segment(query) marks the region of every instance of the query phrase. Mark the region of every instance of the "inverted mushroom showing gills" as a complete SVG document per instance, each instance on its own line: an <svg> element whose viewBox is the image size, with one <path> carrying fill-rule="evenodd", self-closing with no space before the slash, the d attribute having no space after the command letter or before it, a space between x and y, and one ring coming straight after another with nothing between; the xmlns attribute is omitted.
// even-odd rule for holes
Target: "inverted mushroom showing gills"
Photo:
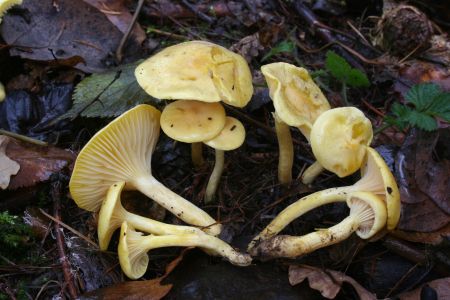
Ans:
<svg viewBox="0 0 450 300"><path fill-rule="evenodd" d="M394 177L381 156L374 149L367 147L362 169L361 170L361 179L351 186L332 188L317 192L302 198L287 207L281 212L270 223L259 235L254 238L248 247L249 251L257 244L276 235L295 219L315 208L329 203L346 201L348 194L356 192L370 192L378 196L384 201L387 208L387 221L386 228L391 231L396 227L400 218L400 194Z"/></svg>
<svg viewBox="0 0 450 300"><path fill-rule="evenodd" d="M220 226L211 216L187 200L178 195L166 187L152 176L151 167L151 158L159 136L159 128L160 112L151 105L138 105L120 116L94 135L81 151L77 158L69 185L71 195L79 207L91 211L98 211L107 194L108 189L113 185L124 180L126 189L137 190L149 197L188 224L198 226L210 234L216 235L220 233Z"/></svg>
<svg viewBox="0 0 450 300"><path fill-rule="evenodd" d="M141 277L145 274L148 265L149 259L147 252L153 249L165 247L200 247L206 250L211 254L221 256L225 258L235 265L240 266L248 266L251 262L251 257L247 254L240 253L235 250L229 245L220 239L203 233L199 234L169 235L159 236L150 235L146 236L139 232L135 231L133 227L124 222L121 228L120 238L118 251L119 261L123 271L130 279L137 279Z"/></svg>
<svg viewBox="0 0 450 300"><path fill-rule="evenodd" d="M113 184L109 189L99 212L98 220L98 237L100 250L107 250L111 238L115 230L121 227L122 223L126 221L135 228L141 231L157 235L167 235L198 234L203 233L200 229L190 226L184 226L168 224L156 221L127 211L122 205L120 196L125 185L124 181Z"/></svg>
<svg viewBox="0 0 450 300"><path fill-rule="evenodd" d="M278 138L280 151L278 171L279 182L286 185L292 181L293 145L289 129L290 125L298 128L309 142L311 127L320 114L330 109L330 105L320 89L314 82L306 69L302 68L286 63L279 62L262 66L261 70L265 78L269 88L270 96L273 101L275 111L274 115L276 132ZM319 168L318 173L323 169Z"/></svg>
<svg viewBox="0 0 450 300"><path fill-rule="evenodd" d="M252 254L265 257L285 257L294 258L314 251L327 246L338 243L348 238L354 232L363 239L367 239L373 236L385 226L387 216L385 202L374 194L365 192L350 193L346 201L350 209L350 213L348 217L336 225L326 229L322 229L302 236L293 236L279 235L263 241L252 249Z"/></svg>

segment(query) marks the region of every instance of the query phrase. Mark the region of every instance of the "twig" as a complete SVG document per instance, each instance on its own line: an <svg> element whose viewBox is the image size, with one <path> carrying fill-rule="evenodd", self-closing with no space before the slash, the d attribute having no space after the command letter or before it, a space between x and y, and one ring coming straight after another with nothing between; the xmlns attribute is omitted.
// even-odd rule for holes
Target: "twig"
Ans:
<svg viewBox="0 0 450 300"><path fill-rule="evenodd" d="M69 261L65 253L64 246L64 241L63 232L59 222L55 222L55 232L58 252L60 259L63 271L64 278L67 285L67 289L72 300L77 298L77 291L74 285L73 278L71 271L71 266ZM60 181L53 182L51 194L54 205L54 211L55 219L61 220L61 207L60 202L62 186Z"/></svg>
<svg viewBox="0 0 450 300"><path fill-rule="evenodd" d="M189 40L189 38L185 36L180 35L173 33L164 31L154 28L147 28L146 30L147 32L151 32L157 34L166 36L170 38L178 39L183 40Z"/></svg>
<svg viewBox="0 0 450 300"><path fill-rule="evenodd" d="M210 24L211 24L215 21L214 20L205 14L195 6L190 3L186 0L182 0L181 2L190 10L197 16L204 21Z"/></svg>
<svg viewBox="0 0 450 300"><path fill-rule="evenodd" d="M116 58L118 63L122 62L123 56L123 49L125 45L125 44L129 37L133 29L141 10L144 3L144 0L139 0L138 4L136 8L131 21L127 29L122 38L116 51Z"/></svg>
<svg viewBox="0 0 450 300"><path fill-rule="evenodd" d="M48 143L46 142L31 138L23 135L0 129L0 134L15 138L16 139L26 142L34 144L41 146L48 146Z"/></svg>

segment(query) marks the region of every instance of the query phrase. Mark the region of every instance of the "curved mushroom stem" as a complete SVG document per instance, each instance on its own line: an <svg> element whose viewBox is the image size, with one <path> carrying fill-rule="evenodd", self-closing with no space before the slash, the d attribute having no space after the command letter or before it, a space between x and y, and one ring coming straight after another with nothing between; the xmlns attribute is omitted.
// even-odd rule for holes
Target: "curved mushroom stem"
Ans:
<svg viewBox="0 0 450 300"><path fill-rule="evenodd" d="M200 227L204 231L212 235L218 235L221 230L221 225L219 224L210 216L204 211L195 205L169 189L153 177L154 176L143 176L133 183L133 186L138 190L158 203L173 214L175 215L186 223Z"/></svg>
<svg viewBox="0 0 450 300"><path fill-rule="evenodd" d="M289 126L279 118L275 111L273 114L275 122L275 127L279 148L278 176L278 179L281 184L286 185L290 184L292 180L292 171L294 156L293 144L292 137L290 131Z"/></svg>
<svg viewBox="0 0 450 300"><path fill-rule="evenodd" d="M321 229L303 236L292 236L282 235L273 237L267 240L264 240L250 251L251 255L255 256L270 257L281 257L294 258L314 251L327 246L338 243L348 238L352 233L356 231L359 225L358 219L351 216L349 216L336 225L326 229Z"/></svg>
<svg viewBox="0 0 450 300"><path fill-rule="evenodd" d="M214 199L220 180L221 176L223 172L224 164L224 152L223 150L215 149L215 163L214 168L211 174L206 188L205 197L205 203L209 203Z"/></svg>
<svg viewBox="0 0 450 300"><path fill-rule="evenodd" d="M320 163L316 161L311 165L303 172L302 177L302 183L308 185L312 183L318 175L324 171L324 169Z"/></svg>
<svg viewBox="0 0 450 300"><path fill-rule="evenodd" d="M345 202L349 191L350 187L340 187L338 188L334 188L328 189L311 194L300 199L287 207L279 213L277 217L273 219L269 225L251 241L248 247L249 251L263 241L275 236L294 220L304 214L311 210L323 205L335 202Z"/></svg>
<svg viewBox="0 0 450 300"><path fill-rule="evenodd" d="M200 168L204 163L203 152L202 154L203 147L203 143L199 142L194 142L196 143L191 143L191 157L193 164L196 168Z"/></svg>

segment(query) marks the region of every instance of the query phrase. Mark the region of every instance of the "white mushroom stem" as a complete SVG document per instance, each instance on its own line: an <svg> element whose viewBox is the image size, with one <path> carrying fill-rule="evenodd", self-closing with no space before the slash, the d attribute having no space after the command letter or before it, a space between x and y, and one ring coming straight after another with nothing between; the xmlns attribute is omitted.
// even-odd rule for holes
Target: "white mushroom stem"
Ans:
<svg viewBox="0 0 450 300"><path fill-rule="evenodd" d="M275 127L279 148L278 176L278 179L281 184L287 185L291 183L292 179L292 172L294 157L293 143L292 138L289 127L286 123L281 120L275 112L273 114L275 122Z"/></svg>
<svg viewBox="0 0 450 300"><path fill-rule="evenodd" d="M209 203L214 199L220 180L224 167L224 152L223 150L215 149L215 164L207 185L205 193L205 203Z"/></svg>
<svg viewBox="0 0 450 300"><path fill-rule="evenodd" d="M204 163L203 152L202 154L203 147L203 143L199 142L193 142L195 143L191 143L191 158L194 166L197 168L201 167Z"/></svg>
<svg viewBox="0 0 450 300"><path fill-rule="evenodd" d="M357 230L358 226L357 220L353 217L349 216L336 225L326 229L320 229L312 233L307 234L303 236L292 236L282 235L273 237L258 244L250 253L255 256L270 257L281 257L294 258L314 251L327 246L338 243L348 238L351 234Z"/></svg>
<svg viewBox="0 0 450 300"><path fill-rule="evenodd" d="M324 169L320 163L316 161L305 170L302 175L302 183L308 185L312 183L318 175L320 175L324 170Z"/></svg>
<svg viewBox="0 0 450 300"><path fill-rule="evenodd" d="M215 221L215 220L204 211L195 205L169 189L152 176L144 175L134 182L133 186L138 190L158 203L166 209L188 224L194 225L199 227L206 232L213 235L219 235L222 226Z"/></svg>

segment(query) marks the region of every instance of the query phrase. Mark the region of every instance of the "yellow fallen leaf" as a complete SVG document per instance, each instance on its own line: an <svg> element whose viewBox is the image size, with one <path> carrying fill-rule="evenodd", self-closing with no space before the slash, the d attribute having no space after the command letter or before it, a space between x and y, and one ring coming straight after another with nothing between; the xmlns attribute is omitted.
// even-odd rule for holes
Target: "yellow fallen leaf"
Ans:
<svg viewBox="0 0 450 300"><path fill-rule="evenodd" d="M5 136L1 135L0 138L0 188L5 189L8 187L10 181L10 177L13 175L17 174L20 168L20 165L16 162L7 157L5 153L7 144L8 144L9 140L9 138Z"/></svg>

